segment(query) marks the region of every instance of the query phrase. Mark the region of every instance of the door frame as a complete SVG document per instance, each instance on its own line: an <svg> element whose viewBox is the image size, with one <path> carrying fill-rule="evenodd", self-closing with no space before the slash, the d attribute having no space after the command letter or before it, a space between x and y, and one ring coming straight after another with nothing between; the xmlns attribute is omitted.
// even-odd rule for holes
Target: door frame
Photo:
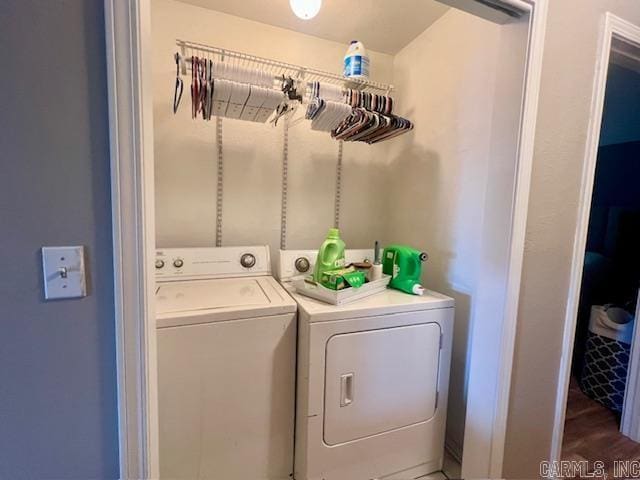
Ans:
<svg viewBox="0 0 640 480"><path fill-rule="evenodd" d="M640 443L640 382L638 378L640 374L640 329L635 322L634 327L625 392L620 431L625 435L635 441ZM640 294L638 298L635 311L635 319L639 318L640 312Z"/></svg>
<svg viewBox="0 0 640 480"><path fill-rule="evenodd" d="M120 445L120 477L125 478L159 478L155 321L153 299L155 292L153 260L155 251L154 226L153 118L151 80L151 0L104 0L105 10L110 131L115 289L117 341L117 367ZM496 337L494 330L478 328L475 333L483 336L474 353L477 367L483 364L482 357L496 358L498 369L484 384L482 391L468 393L491 406L489 432L478 440L481 444L472 455L465 456L466 475L476 477L501 477L502 469L523 258L531 174L548 0L501 0L504 4L528 13L528 39L525 76L512 202L512 213L503 306L500 311L501 333ZM472 0L440 0L447 4L480 16L499 22L488 9ZM472 358L470 369L474 371Z"/></svg>
<svg viewBox="0 0 640 480"><path fill-rule="evenodd" d="M152 86L150 45L151 25L149 0L104 0L110 141L114 276L114 299L115 307L120 479L153 479L159 477L155 315L155 284L153 263L155 256L155 233Z"/></svg>
<svg viewBox="0 0 640 480"><path fill-rule="evenodd" d="M554 422L550 456L551 461L560 461L565 419L579 303L588 230L602 120L607 78L611 53L614 49L613 42L615 38L640 49L640 27L633 24L607 11L603 17L594 76L589 125L586 142L584 166L582 176L578 218L574 240L570 281L564 325L561 362L558 377ZM627 432L640 432L640 405L633 398L640 398L640 382L634 382L631 388L627 388L629 395L625 394L625 410L627 410L627 403L631 402L634 420L628 415L623 417L623 425L627 424ZM629 376L634 368L636 376L640 368L637 357L640 345L636 338L639 334L640 329L635 328L632 346L632 358L637 358L629 367Z"/></svg>

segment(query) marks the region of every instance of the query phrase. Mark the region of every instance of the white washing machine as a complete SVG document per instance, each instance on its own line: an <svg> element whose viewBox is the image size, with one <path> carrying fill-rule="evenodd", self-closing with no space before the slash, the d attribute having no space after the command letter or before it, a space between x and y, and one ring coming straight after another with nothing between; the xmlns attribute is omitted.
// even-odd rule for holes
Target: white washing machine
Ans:
<svg viewBox="0 0 640 480"><path fill-rule="evenodd" d="M290 479L293 469L293 445L295 401L296 304L270 274L269 247L233 247L229 248L160 249L156 257L157 287L156 299L159 399L160 475L168 479Z"/></svg>
<svg viewBox="0 0 640 480"><path fill-rule="evenodd" d="M281 280L298 304L298 330L295 471L296 480L336 480L411 479L442 469L454 311L454 299L427 290L424 296L413 296L390 289L347 305L334 306L294 293L289 282L292 276L313 272L314 251L282 251L280 261ZM372 257L372 251L347 251L347 263Z"/></svg>

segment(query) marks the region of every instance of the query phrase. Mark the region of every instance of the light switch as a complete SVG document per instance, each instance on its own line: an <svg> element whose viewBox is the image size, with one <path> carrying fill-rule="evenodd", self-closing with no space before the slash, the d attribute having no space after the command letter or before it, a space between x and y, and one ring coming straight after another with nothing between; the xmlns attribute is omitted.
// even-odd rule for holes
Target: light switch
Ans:
<svg viewBox="0 0 640 480"><path fill-rule="evenodd" d="M86 288L84 258L84 246L74 246L72 247L43 247L42 252L45 299L77 298L86 296Z"/></svg>

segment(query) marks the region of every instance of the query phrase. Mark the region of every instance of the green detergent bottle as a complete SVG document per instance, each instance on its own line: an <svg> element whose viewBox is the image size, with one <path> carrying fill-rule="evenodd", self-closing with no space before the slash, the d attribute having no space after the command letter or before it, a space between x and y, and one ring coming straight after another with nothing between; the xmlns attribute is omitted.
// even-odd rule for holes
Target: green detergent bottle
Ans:
<svg viewBox="0 0 640 480"><path fill-rule="evenodd" d="M427 254L407 246L397 245L392 245L384 248L383 259L383 273L392 277L389 284L390 287L408 293L418 295L423 295L425 289L420 285L421 275L421 263L427 260Z"/></svg>
<svg viewBox="0 0 640 480"><path fill-rule="evenodd" d="M344 267L345 263L345 244L340 238L339 229L335 228L330 228L327 237L319 249L315 265L313 278L315 282L320 282L322 278L322 274L326 271L333 270Z"/></svg>

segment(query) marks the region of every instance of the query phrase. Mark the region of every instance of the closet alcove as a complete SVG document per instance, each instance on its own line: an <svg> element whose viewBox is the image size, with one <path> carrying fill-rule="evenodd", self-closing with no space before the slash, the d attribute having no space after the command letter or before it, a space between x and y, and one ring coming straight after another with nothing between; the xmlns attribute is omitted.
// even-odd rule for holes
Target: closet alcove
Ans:
<svg viewBox="0 0 640 480"><path fill-rule="evenodd" d="M488 313L488 306L504 300L503 281L508 265L498 254L508 248L527 38L522 18L511 26L487 20L431 0L406 0L394 2L367 2L374 6L366 17L372 23L351 34L338 26L309 28L301 21L285 25L276 17L264 14L262 6L253 11L247 5L220 0L152 0L154 153L157 248L215 246L217 239L222 246L269 244L275 271L277 253L282 245L283 160L286 127L286 248L317 249L335 222L338 161L340 156L340 230L348 248L371 248L374 241L412 245L429 253L430 260L423 266L423 285L456 299L455 327L447 423L447 449L461 461L464 446L473 450L473 442L465 442L465 420L469 407L477 413L471 440L485 428L482 402L467 406L472 323ZM183 73L184 91L180 107L174 115L172 104L176 74L175 53L189 60L190 50L181 51L178 39L339 74L350 36L364 42L371 60L370 81L393 86L394 112L414 122L413 131L380 144L335 141L328 132L312 130L307 120L290 126L222 118L222 122L192 119L190 101L190 72ZM384 18L390 8L402 9L404 21L385 29ZM485 368L496 367L488 358Z"/></svg>

